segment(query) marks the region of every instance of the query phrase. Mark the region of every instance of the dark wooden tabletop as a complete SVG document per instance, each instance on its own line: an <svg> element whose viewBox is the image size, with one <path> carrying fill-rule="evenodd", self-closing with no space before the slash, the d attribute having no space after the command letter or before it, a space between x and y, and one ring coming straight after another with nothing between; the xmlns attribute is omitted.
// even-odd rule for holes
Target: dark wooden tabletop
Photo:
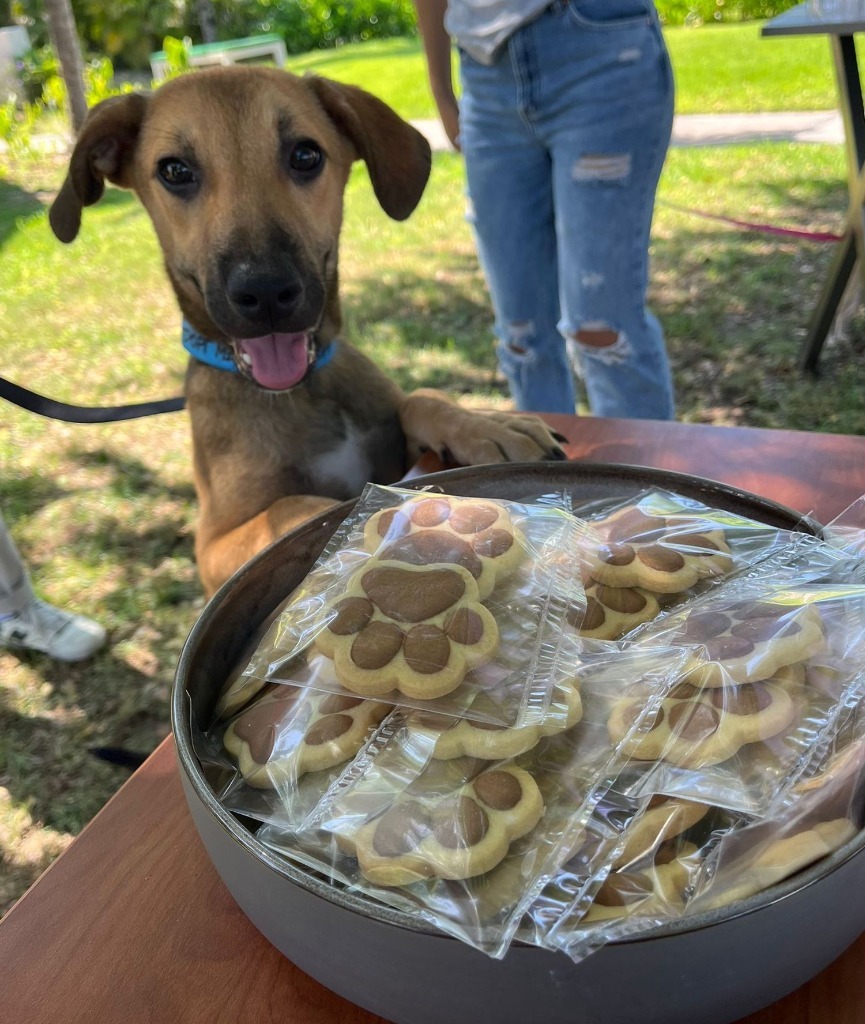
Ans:
<svg viewBox="0 0 865 1024"><path fill-rule="evenodd" d="M0 923L0 1020L16 1024L319 1024L373 1024L379 1019L329 992L290 963L261 936L235 905L203 850L185 804L171 740L166 740ZM549 421L571 440L569 456L589 461L614 461L696 473L747 489L827 521L865 492L865 439L856 437L552 416ZM865 936L819 976L778 1003L747 1018L747 1024L862 1024L865 1014Z"/></svg>

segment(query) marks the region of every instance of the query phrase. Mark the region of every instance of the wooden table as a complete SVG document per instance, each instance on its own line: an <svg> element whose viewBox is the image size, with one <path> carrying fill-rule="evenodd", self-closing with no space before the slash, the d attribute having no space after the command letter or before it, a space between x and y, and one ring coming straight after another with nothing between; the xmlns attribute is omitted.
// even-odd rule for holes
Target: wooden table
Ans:
<svg viewBox="0 0 865 1024"><path fill-rule="evenodd" d="M838 246L818 303L813 313L800 353L800 368L816 374L821 350L828 334L858 258L861 274L865 282L865 175L865 112L854 35L865 30L865 0L806 0L765 23L761 35L769 37L810 34L826 35L830 42L838 89L840 108L845 130L849 203L845 233Z"/></svg>
<svg viewBox="0 0 865 1024"><path fill-rule="evenodd" d="M16 1024L313 1024L370 1024L379 1019L334 995L297 969L262 938L233 902L207 858L188 813L179 780L172 742L167 739L0 923L0 1020ZM747 489L828 521L865 491L865 437L549 416L550 423L570 439L569 456L586 461L615 461L697 473ZM746 1019L748 1024L863 1024L865 1013L865 935L847 953L799 991Z"/></svg>

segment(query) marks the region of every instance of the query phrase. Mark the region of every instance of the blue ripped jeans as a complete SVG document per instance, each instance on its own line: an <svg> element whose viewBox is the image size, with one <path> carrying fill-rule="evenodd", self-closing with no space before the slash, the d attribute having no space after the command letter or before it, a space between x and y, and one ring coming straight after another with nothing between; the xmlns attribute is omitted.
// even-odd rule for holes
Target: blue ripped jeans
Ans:
<svg viewBox="0 0 865 1024"><path fill-rule="evenodd" d="M481 262L494 305L499 361L518 409L533 411L574 412L576 374L583 382L590 408L594 415L667 419L674 416L672 385L662 329L646 305L649 238L656 188L671 136L673 105L672 71L652 0L558 0L512 36L492 66L484 66L461 51L460 130L468 183L470 211Z"/></svg>

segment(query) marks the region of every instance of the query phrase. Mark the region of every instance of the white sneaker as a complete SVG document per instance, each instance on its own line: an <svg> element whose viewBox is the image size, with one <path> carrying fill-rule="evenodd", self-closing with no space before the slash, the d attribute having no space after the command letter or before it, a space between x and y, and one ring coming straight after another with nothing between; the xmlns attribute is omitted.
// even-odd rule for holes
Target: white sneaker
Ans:
<svg viewBox="0 0 865 1024"><path fill-rule="evenodd" d="M96 622L84 616L67 612L40 600L36 599L23 610L0 620L0 646L23 648L41 652L59 660L70 662L78 661L88 657L104 645L106 634L104 628Z"/></svg>

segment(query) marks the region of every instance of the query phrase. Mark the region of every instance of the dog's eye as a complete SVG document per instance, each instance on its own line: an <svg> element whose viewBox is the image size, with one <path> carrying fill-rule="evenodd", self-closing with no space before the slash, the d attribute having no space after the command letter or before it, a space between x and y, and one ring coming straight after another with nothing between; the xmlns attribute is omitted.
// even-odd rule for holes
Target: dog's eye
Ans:
<svg viewBox="0 0 865 1024"><path fill-rule="evenodd" d="M302 140L294 145L289 155L289 166L291 170L304 176L312 176L322 167L324 155L320 147L314 142L310 140Z"/></svg>
<svg viewBox="0 0 865 1024"><path fill-rule="evenodd" d="M168 157L159 161L157 165L157 172L162 183L171 191L184 192L197 184L197 177L193 169L181 159L174 157Z"/></svg>

